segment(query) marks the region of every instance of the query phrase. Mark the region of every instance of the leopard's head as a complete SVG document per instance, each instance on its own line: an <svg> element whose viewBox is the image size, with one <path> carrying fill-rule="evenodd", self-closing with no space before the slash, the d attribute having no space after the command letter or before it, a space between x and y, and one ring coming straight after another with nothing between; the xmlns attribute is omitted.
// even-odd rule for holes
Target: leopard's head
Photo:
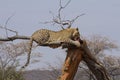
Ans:
<svg viewBox="0 0 120 80"><path fill-rule="evenodd" d="M79 29L77 28L68 28L67 31L68 31L70 35L72 40L77 41L75 40L79 40L80 36Z"/></svg>
<svg viewBox="0 0 120 80"><path fill-rule="evenodd" d="M75 41L80 39L80 35L79 30L78 28L74 28L73 34L72 35L72 39L75 40Z"/></svg>

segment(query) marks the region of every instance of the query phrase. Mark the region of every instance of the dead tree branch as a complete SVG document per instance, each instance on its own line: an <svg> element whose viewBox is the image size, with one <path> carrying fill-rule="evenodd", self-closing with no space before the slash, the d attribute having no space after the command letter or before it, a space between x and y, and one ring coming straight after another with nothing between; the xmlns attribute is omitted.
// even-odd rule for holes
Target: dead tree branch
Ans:
<svg viewBox="0 0 120 80"><path fill-rule="evenodd" d="M62 1L60 0L59 4L60 8L58 10L58 14L56 18L53 18L53 21L61 26L62 29L64 29L64 26L67 25L69 26L66 28L70 28L74 21L78 19L79 17L85 15L83 14L82 14L78 16L71 20L62 20L61 13L61 11L65 9L69 4L71 1L72 0L69 0L63 7L62 5Z"/></svg>
<svg viewBox="0 0 120 80"><path fill-rule="evenodd" d="M4 26L0 26L1 29L5 29L6 34L6 38L1 38L0 36L0 41L12 41L18 39L24 39L29 40L31 38L28 36L24 36L18 35L18 32L14 30L7 28L7 25L9 21L14 15L12 15L9 17L8 18L6 21ZM11 32L15 33L15 36L13 36L9 37L8 35L8 31Z"/></svg>
<svg viewBox="0 0 120 80"><path fill-rule="evenodd" d="M97 80L111 80L110 76L102 64L92 55L89 49L85 40L84 39L83 46L84 51L83 58L83 59L86 63L88 67L95 76Z"/></svg>
<svg viewBox="0 0 120 80"><path fill-rule="evenodd" d="M79 15L74 18L70 20L66 19L64 19L66 20L62 19L62 11L70 4L71 0L69 0L65 3L67 4L62 5L62 0L59 0L59 7L58 12L56 16L50 11L50 15L51 13L53 18L52 21L41 22L39 22L44 24L53 23L54 26L56 24L63 29L65 29L65 25L67 28L70 28L75 21L81 16L86 15L84 13Z"/></svg>
<svg viewBox="0 0 120 80"><path fill-rule="evenodd" d="M7 38L8 37L8 33L7 30L14 32L16 31L13 31L7 28L7 25L10 20L14 15L15 14L11 15L10 18L9 16L5 23L4 27L6 34Z"/></svg>
<svg viewBox="0 0 120 80"><path fill-rule="evenodd" d="M56 19L53 19L54 22L58 24L60 24L61 28L64 29L63 26L66 25L70 26L71 24L68 20L66 21L67 20L63 21L61 18L61 11L68 6L68 4L72 1L70 0L63 6L62 5L62 1L60 0L59 4L60 8L58 10L58 15Z"/></svg>
<svg viewBox="0 0 120 80"><path fill-rule="evenodd" d="M24 39L29 40L31 38L28 36L24 36L18 35L18 32L14 30L6 28L7 27L0 26L1 29L4 29L14 33L16 33L16 35L14 36L8 37L8 35L7 34L9 33L6 34L7 36L6 38L1 38L0 36L0 41L12 41L18 39ZM6 30L6 32L7 32L7 31Z"/></svg>
<svg viewBox="0 0 120 80"><path fill-rule="evenodd" d="M18 36L14 36L5 38L0 38L0 41L12 41L18 39L22 39L29 40L31 38L28 36L24 36L16 35Z"/></svg>

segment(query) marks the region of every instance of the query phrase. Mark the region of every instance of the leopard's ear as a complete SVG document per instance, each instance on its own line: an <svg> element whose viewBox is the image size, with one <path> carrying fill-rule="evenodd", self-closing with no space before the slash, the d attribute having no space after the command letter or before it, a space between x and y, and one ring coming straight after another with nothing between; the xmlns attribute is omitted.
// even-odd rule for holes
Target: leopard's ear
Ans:
<svg viewBox="0 0 120 80"><path fill-rule="evenodd" d="M76 30L79 31L78 27L77 26Z"/></svg>
<svg viewBox="0 0 120 80"><path fill-rule="evenodd" d="M70 25L66 28L70 29L71 27L71 25Z"/></svg>

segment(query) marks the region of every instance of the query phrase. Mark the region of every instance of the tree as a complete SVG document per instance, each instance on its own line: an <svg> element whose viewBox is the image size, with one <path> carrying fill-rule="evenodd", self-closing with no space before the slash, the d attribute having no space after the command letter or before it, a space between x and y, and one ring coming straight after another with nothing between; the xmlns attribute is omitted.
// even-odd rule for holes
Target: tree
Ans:
<svg viewBox="0 0 120 80"><path fill-rule="evenodd" d="M84 60L86 63L88 67L98 80L110 80L109 75L106 70L103 66L91 53L96 52L93 54L97 54L102 51L106 49L109 49L115 47L111 44L108 45L104 44L106 45L102 44L104 45L100 44L95 46L96 45L89 47L88 48L89 43L88 46L85 40L83 40L79 39L79 41L81 45L81 47L79 48L73 48L73 46L68 47L68 52L65 62L63 69L63 73L67 74L65 76L63 75L59 78L62 78L59 80L65 80L63 79L67 78L67 80L73 80L75 74L77 70L79 62L82 60ZM71 0L70 0L63 6L62 7L61 0L60 1L60 7L58 11L58 16L54 17L53 15L53 20L52 22L60 25L62 29L66 29L64 28L67 24L67 28L68 27L70 28L76 19L82 15L85 15L83 14L82 14L78 16L71 20L62 20L61 15L61 10L62 10L69 4ZM7 28L6 26L2 27L6 30L6 33L7 37L3 39L2 37L0 40L1 41L12 41L18 39L27 39L27 40L31 37L26 36L22 36L18 35L18 33L17 32ZM7 31L10 31L16 33L16 35L11 37L8 37L8 35ZM70 60L75 60L75 62L73 62L73 61L69 63L69 61L72 61ZM6 20L6 25L7 23L9 20L9 18L7 22ZM98 43L100 39L96 42ZM48 23L50 22L45 22ZM74 55L75 54L77 55ZM97 71L94 71L95 70Z"/></svg>
<svg viewBox="0 0 120 80"><path fill-rule="evenodd" d="M17 57L27 51L26 47L24 46L23 45L24 44L25 46L25 42L22 44L16 44L9 43L1 42L0 47L0 80L24 80L24 79L20 71L16 71L16 69L19 65L19 62ZM22 45L22 48L21 46Z"/></svg>
<svg viewBox="0 0 120 80"><path fill-rule="evenodd" d="M118 57L109 56L105 56L103 60L103 65L104 65L111 76L113 80L119 80L120 76L120 58Z"/></svg>

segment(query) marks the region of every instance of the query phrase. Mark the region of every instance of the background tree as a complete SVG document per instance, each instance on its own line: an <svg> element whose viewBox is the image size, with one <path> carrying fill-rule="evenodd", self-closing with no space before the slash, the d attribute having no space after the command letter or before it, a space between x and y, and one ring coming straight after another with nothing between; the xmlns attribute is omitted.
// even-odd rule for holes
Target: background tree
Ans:
<svg viewBox="0 0 120 80"><path fill-rule="evenodd" d="M107 65L106 67L105 61L107 60L105 60L107 56L105 53L107 50L109 54L109 51L116 50L118 50L119 47L118 46L115 42L106 37L99 35L93 35L91 36L90 36L84 39L88 42L87 43L89 48L93 56L94 55L97 59L97 60L102 62L102 63L108 71L110 75L110 73L108 69L109 67L111 66L108 67ZM83 67L86 65L83 61L83 65L78 66L80 67L80 71L81 69L84 70L85 70L85 74L83 75L85 75L90 78L88 79L91 80L96 80L94 76L91 72L87 67ZM112 61L113 59L112 63L115 59L111 58ZM110 60L109 62L106 62L108 64L110 64ZM116 65L119 63L115 64ZM109 55L108 57L110 57ZM116 59L117 61L117 58ZM89 75L86 75L87 74Z"/></svg>
<svg viewBox="0 0 120 80"><path fill-rule="evenodd" d="M25 42L20 43L16 44L10 43L1 42L0 45L0 80L24 80L24 79L20 71L17 71L17 67L19 66L19 61L18 56L26 52L27 51L27 47L25 46L27 46Z"/></svg>

